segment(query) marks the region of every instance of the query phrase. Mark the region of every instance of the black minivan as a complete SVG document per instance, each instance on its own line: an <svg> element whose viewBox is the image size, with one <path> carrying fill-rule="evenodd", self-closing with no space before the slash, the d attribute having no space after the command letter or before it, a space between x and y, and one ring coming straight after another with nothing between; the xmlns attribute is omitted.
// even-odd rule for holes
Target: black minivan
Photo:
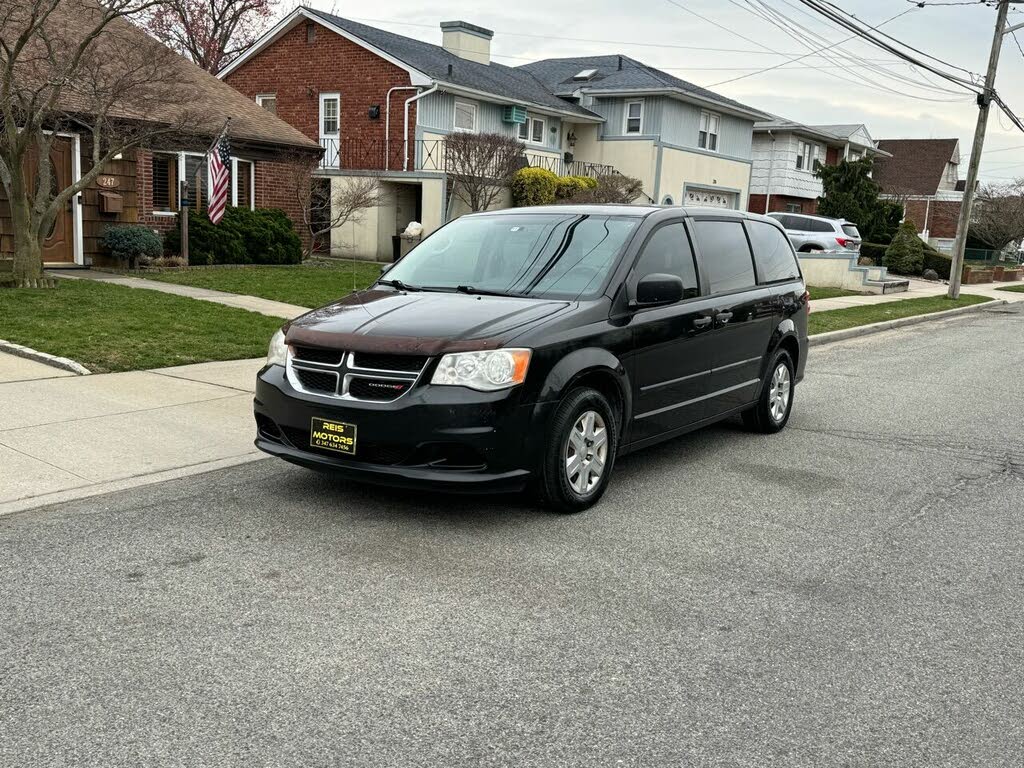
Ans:
<svg viewBox="0 0 1024 768"><path fill-rule="evenodd" d="M771 434L785 427L806 363L809 299L791 243L777 221L758 215L718 209L569 205L516 209L466 215L439 229L387 270L373 286L289 322L272 338L266 366L259 372L254 404L259 449L297 464L382 484L474 492L514 491L532 487L552 509L573 513L591 506L604 494L616 457L739 413L750 428Z"/></svg>

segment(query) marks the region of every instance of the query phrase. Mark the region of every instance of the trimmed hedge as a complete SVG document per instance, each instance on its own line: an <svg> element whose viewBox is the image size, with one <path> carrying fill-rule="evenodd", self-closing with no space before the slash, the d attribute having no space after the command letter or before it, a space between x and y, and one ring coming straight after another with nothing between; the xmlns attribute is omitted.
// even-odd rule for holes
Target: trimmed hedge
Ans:
<svg viewBox="0 0 1024 768"><path fill-rule="evenodd" d="M276 209L264 209L228 208L219 224L213 225L206 214L189 211L189 265L239 264L296 264L302 261L302 242L284 211ZM165 252L173 254L180 253L180 226L164 235Z"/></svg>
<svg viewBox="0 0 1024 768"><path fill-rule="evenodd" d="M901 224L892 243L886 251L883 263L887 268L900 275L920 275L923 269L924 255L923 243L917 233L916 226L909 220Z"/></svg>
<svg viewBox="0 0 1024 768"><path fill-rule="evenodd" d="M862 242L859 252L861 257L866 257L872 259L873 263L880 266L884 258L885 252L889 246L881 244Z"/></svg>
<svg viewBox="0 0 1024 768"><path fill-rule="evenodd" d="M596 178L581 176L564 176L558 178L554 197L558 200L568 200L574 197L584 190L594 189L598 186L598 182Z"/></svg>
<svg viewBox="0 0 1024 768"><path fill-rule="evenodd" d="M951 272L951 257L940 252L930 245L922 241L923 259L921 269L913 274L920 275L929 269L934 270L938 275L940 279L948 280ZM875 243L862 243L860 250L860 256L871 258L874 264L879 266L883 265L885 253L889 246Z"/></svg>
<svg viewBox="0 0 1024 768"><path fill-rule="evenodd" d="M159 258L163 252L163 246L160 236L152 230L144 226L136 225L117 225L107 227L102 235L101 244L113 257L132 266L139 257L151 258Z"/></svg>
<svg viewBox="0 0 1024 768"><path fill-rule="evenodd" d="M559 177L553 172L543 168L527 167L519 170L512 177L511 185L513 205L517 207L533 206L550 204L554 202L559 183Z"/></svg>

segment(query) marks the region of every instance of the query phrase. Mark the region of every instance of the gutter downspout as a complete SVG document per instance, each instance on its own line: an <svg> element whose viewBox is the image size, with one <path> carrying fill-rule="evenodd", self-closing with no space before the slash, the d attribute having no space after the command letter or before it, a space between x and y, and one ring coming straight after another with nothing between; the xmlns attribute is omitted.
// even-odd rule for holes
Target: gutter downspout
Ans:
<svg viewBox="0 0 1024 768"><path fill-rule="evenodd" d="M411 104L439 90L438 86L435 82L429 89L411 97L404 102L404 117L403 140L404 148L403 171L408 171L409 155L409 142L408 138L409 118L409 109Z"/></svg>
<svg viewBox="0 0 1024 768"><path fill-rule="evenodd" d="M769 167L766 194L766 198L764 214L768 213L770 209L771 189L773 173L774 159L776 139L774 135L773 131L769 130L768 133L771 139Z"/></svg>
<svg viewBox="0 0 1024 768"><path fill-rule="evenodd" d="M385 171L389 170L390 160L389 152L390 138L390 104L392 93L401 90L414 90L419 92L421 86L396 86L391 88L387 91L386 98L385 140L384 167Z"/></svg>

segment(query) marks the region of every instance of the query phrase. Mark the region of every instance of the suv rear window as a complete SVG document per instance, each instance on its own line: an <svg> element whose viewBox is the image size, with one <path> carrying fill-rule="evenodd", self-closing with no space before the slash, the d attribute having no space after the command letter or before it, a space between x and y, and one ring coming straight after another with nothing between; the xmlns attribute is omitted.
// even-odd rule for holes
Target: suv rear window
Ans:
<svg viewBox="0 0 1024 768"><path fill-rule="evenodd" d="M749 234L760 283L770 283L799 278L799 271L794 252L789 240L779 229L767 223L756 221L750 221L746 224Z"/></svg>
<svg viewBox="0 0 1024 768"><path fill-rule="evenodd" d="M843 232L849 237L860 239L860 234L855 224L843 224L842 227Z"/></svg>
<svg viewBox="0 0 1024 768"><path fill-rule="evenodd" d="M753 263L749 246L741 222L735 221L696 220L695 231L699 246L702 268L708 278L710 294L728 292L753 287L755 283Z"/></svg>

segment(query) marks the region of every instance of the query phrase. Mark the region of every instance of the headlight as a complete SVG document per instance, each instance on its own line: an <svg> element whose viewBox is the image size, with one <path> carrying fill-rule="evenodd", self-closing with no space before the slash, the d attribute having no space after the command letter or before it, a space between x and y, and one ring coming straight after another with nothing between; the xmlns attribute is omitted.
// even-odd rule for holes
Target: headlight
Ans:
<svg viewBox="0 0 1024 768"><path fill-rule="evenodd" d="M267 365L277 365L286 366L287 352L288 348L285 342L285 334L283 330L278 330L270 340L267 357Z"/></svg>
<svg viewBox="0 0 1024 768"><path fill-rule="evenodd" d="M531 349L499 349L490 351L445 354L440 361L432 379L432 384L439 385L462 386L483 391L494 391L521 384L525 379L531 356Z"/></svg>

